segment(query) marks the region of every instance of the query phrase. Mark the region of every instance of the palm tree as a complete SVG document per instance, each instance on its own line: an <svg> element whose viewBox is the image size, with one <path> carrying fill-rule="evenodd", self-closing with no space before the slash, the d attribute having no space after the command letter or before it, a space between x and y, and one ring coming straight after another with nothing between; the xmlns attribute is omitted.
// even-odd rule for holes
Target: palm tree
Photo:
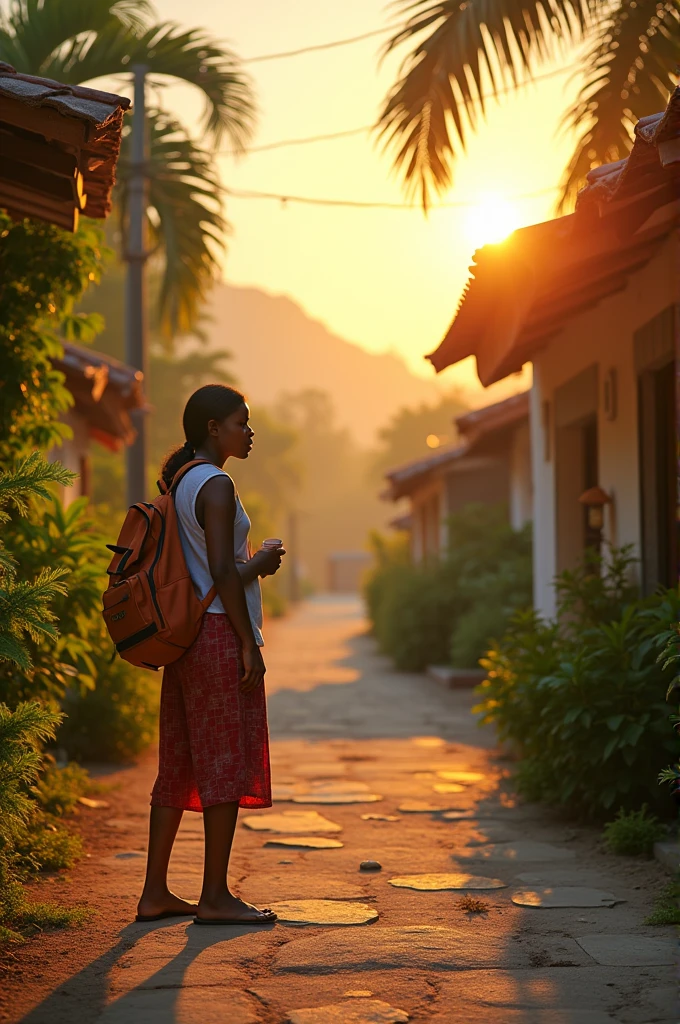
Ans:
<svg viewBox="0 0 680 1024"><path fill-rule="evenodd" d="M156 23L150 0L12 0L8 12L0 17L0 58L21 72L51 78L67 84L81 84L96 78L127 75L134 64L145 64L151 74L191 83L203 94L205 102L201 129L205 145L199 145L182 125L160 109L150 111L149 216L151 235L165 259L160 293L159 321L167 337L190 329L196 320L197 310L216 269L220 250L225 247L227 228L221 209L221 194L212 151L226 135L234 151L242 152L254 126L254 104L250 82L243 72L236 55L217 44L201 29L183 30L171 23ZM124 219L126 204L126 180L129 164L125 139L119 165L118 203Z"/></svg>
<svg viewBox="0 0 680 1024"><path fill-rule="evenodd" d="M662 109L675 82L676 64L680 47L680 5L674 0L461 0L395 0L400 26L385 48L387 53L406 43L415 46L403 61L397 80L385 100L377 127L387 147L394 150L394 164L409 194L418 196L424 208L451 185L456 150L464 148L466 128L474 130L484 112L483 79L490 80L494 91L532 79L540 66L579 41L589 46L581 69L584 79L576 104L564 114L563 127L577 131L577 144L561 181L561 207L569 206L591 167L622 158L631 148L631 128L639 118Z"/></svg>

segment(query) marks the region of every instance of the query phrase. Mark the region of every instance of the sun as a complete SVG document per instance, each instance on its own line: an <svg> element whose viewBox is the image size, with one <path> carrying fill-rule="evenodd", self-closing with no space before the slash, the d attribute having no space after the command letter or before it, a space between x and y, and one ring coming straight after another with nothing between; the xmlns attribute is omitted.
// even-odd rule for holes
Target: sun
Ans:
<svg viewBox="0 0 680 1024"><path fill-rule="evenodd" d="M466 220L466 235L476 249L487 244L503 242L520 224L521 220L519 210L511 201L496 193L485 193L468 209Z"/></svg>

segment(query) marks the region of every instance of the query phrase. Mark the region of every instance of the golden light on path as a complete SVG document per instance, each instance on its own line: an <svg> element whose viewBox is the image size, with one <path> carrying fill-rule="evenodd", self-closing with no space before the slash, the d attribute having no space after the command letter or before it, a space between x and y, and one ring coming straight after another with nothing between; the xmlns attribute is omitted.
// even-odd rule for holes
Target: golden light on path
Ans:
<svg viewBox="0 0 680 1024"><path fill-rule="evenodd" d="M479 248L486 244L503 242L521 223L521 215L515 203L499 194L495 193L485 193L468 210L466 220L466 233L474 248Z"/></svg>

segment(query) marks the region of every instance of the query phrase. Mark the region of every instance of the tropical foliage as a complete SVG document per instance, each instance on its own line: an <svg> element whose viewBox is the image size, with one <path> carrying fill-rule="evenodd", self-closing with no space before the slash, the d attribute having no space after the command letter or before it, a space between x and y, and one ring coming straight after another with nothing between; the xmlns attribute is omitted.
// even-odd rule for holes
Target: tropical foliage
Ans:
<svg viewBox="0 0 680 1024"><path fill-rule="evenodd" d="M197 308L214 273L220 249L225 246L226 228L212 149L226 138L235 152L242 151L254 124L254 106L251 87L237 57L199 29L184 30L169 22L158 22L152 4L144 0L12 0L4 16L0 11L0 57L21 72L48 77L67 84L80 84L102 78L129 76L132 66L141 65L148 69L149 80L160 88L171 78L197 88L204 98L204 113L199 128L205 144L197 145L188 129L160 109L149 112L149 221L152 240L163 257L163 282L160 293L160 318L166 335L185 331L194 324ZM119 183L117 194L124 221L127 183L130 171L128 141L126 137L118 170Z"/></svg>
<svg viewBox="0 0 680 1024"><path fill-rule="evenodd" d="M525 796L596 818L617 809L638 811L644 803L668 811L663 791L657 787L657 775L677 749L668 725L668 710L662 698L673 671L658 661L671 625L680 618L680 596L676 590L661 591L649 598L638 598L629 583L632 558L628 549L613 549L604 560L592 554L577 571L557 577L558 610L555 621L544 622L533 611L516 615L502 639L492 645L482 663L488 674L479 691L482 722L494 725L501 740L510 743L520 757L516 781Z"/></svg>
<svg viewBox="0 0 680 1024"><path fill-rule="evenodd" d="M492 94L533 78L548 61L574 51L576 42L586 46L582 86L575 106L564 114L564 127L573 131L578 141L561 183L563 202L572 200L590 168L625 156L631 146L631 129L640 117L662 110L674 85L680 34L680 10L674 0L569 0L488 0L482 3L453 0L396 0L393 6L399 25L387 46L387 52L410 46L396 81L385 100L377 126L410 195L418 195L425 208L451 185L456 155L465 145L467 131L474 130L485 114L484 83L490 83Z"/></svg>
<svg viewBox="0 0 680 1024"><path fill-rule="evenodd" d="M44 904L29 904L20 883L28 873L70 866L79 854L81 841L55 820L70 808L84 784L84 773L72 766L63 771L45 761L43 746L57 737L66 702L75 703L96 684L105 694L110 670L110 654L99 610L104 571L104 548L80 501L66 509L54 498L54 487L68 485L73 476L57 463L48 463L39 451L59 444L70 430L58 417L72 405L61 374L53 369L52 361L62 353L61 340L64 336L87 340L100 325L97 316L73 313L73 307L88 284L98 279L101 263L100 232L85 224L74 236L39 222L13 222L0 212L0 359L4 370L0 396L0 518L2 526L0 549L0 942L17 940L33 928L77 922L83 916ZM137 743L140 701L147 721L155 700L149 695L139 694L136 717L118 708L114 697L105 708L110 746L119 757ZM126 748L121 749L120 733L125 733Z"/></svg>
<svg viewBox="0 0 680 1024"><path fill-rule="evenodd" d="M472 504L450 518L448 549L444 559L417 565L411 564L406 539L387 540L375 534L373 538L376 567L367 581L366 594L373 631L383 651L391 656L399 669L419 671L431 664L453 664L459 668L475 667L492 637L502 635L514 611L531 602L531 536L529 527L515 532L508 523L505 507Z"/></svg>

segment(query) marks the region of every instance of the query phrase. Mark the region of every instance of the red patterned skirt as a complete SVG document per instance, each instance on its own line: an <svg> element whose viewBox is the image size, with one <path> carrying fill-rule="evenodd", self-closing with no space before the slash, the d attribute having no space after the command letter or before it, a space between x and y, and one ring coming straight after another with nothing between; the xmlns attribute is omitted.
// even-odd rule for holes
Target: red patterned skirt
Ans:
<svg viewBox="0 0 680 1024"><path fill-rule="evenodd" d="M212 805L234 802L245 808L268 807L272 804L266 703L264 685L245 695L239 689L242 672L241 643L226 615L206 614L197 640L184 656L165 668L161 693L159 771L151 796L151 805L175 807L199 812Z"/></svg>

